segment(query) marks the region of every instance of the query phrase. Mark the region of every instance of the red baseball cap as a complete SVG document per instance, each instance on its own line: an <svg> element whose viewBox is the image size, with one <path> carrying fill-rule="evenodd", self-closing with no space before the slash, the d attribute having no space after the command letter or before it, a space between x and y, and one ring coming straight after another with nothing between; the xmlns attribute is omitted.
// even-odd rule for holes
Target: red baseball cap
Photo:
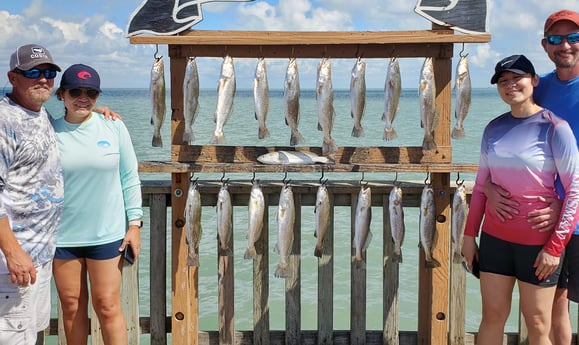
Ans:
<svg viewBox="0 0 579 345"><path fill-rule="evenodd" d="M579 26L579 13L569 10L560 10L550 15L547 19L544 26L544 31L545 33L556 23L563 20L571 21L572 22Z"/></svg>

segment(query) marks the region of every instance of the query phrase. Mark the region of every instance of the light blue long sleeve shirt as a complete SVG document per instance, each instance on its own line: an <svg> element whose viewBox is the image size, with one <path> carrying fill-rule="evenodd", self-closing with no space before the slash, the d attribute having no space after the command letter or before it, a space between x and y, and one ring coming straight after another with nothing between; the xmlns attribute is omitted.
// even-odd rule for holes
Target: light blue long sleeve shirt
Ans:
<svg viewBox="0 0 579 345"><path fill-rule="evenodd" d="M90 119L80 124L71 124L63 118L52 121L57 136L61 154L61 160L64 173L64 208L61 223L57 237L57 247L74 247L98 245L113 242L124 238L128 221L142 218L141 186L138 174L138 163L127 128L122 121L105 120L101 114L93 113Z"/></svg>

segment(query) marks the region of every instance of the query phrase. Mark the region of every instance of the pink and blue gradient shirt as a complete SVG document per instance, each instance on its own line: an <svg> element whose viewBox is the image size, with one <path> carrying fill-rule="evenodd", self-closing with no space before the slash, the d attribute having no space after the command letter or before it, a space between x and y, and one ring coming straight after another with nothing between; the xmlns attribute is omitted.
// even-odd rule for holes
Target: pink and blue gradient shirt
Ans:
<svg viewBox="0 0 579 345"><path fill-rule="evenodd" d="M560 256L574 229L579 217L579 176L578 151L575 137L568 123L548 110L544 109L526 118L516 118L509 112L501 115L491 121L486 127L483 133L479 166L472 195L465 233L470 236L477 236L482 221L482 231L503 240L524 245L543 245L546 252L555 256ZM539 197L552 198L558 197L555 187L555 179L558 175L560 179L566 195L558 222L553 231L541 231L532 229L526 217L529 211L545 207L546 203L539 200ZM518 215L514 215L512 220L500 221L493 210L486 205L487 199L482 189L489 175L492 182L508 190L512 198L520 203Z"/></svg>

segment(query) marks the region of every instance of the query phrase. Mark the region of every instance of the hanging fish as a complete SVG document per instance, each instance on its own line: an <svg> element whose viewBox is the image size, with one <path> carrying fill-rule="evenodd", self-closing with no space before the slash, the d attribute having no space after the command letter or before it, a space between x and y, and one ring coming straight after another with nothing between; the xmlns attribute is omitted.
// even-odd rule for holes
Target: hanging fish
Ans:
<svg viewBox="0 0 579 345"><path fill-rule="evenodd" d="M426 184L423 189L421 196L420 209L420 220L419 225L420 245L424 252L426 261L425 266L428 268L440 267L440 263L431 255L434 248L434 244L436 231L436 221L435 216L436 210L434 196L434 191L431 185Z"/></svg>
<svg viewBox="0 0 579 345"><path fill-rule="evenodd" d="M367 249L372 238L372 234L370 230L371 216L371 187L362 185L359 192L355 215L354 232L354 238L352 246L355 250L354 262L355 262L357 268L365 268L364 262L366 249Z"/></svg>
<svg viewBox="0 0 579 345"><path fill-rule="evenodd" d="M255 242L259 240L264 225L265 203L264 196L258 180L254 180L250 195L248 207L248 228L247 237L248 245L243 258L248 259L255 258L256 254Z"/></svg>
<svg viewBox="0 0 579 345"><path fill-rule="evenodd" d="M282 278L286 278L290 276L289 267L289 257L293 245L294 235L295 209L292 187L288 184L283 185L278 205L277 219L278 223L278 233L277 242L274 251L280 255L280 261L275 272L275 277Z"/></svg>
<svg viewBox="0 0 579 345"><path fill-rule="evenodd" d="M153 126L153 132L152 147L162 147L161 126L162 128L166 113L166 92L165 87L164 64L161 56L160 58L156 58L151 70L150 87L150 92L152 107L152 112L151 123Z"/></svg>
<svg viewBox="0 0 579 345"><path fill-rule="evenodd" d="M331 209L329 195L326 184L327 181L324 181L318 188L316 195L316 199L314 211L315 215L315 232L314 234L317 240L314 252L314 255L319 258L321 258L323 253L323 245L324 239L328 230L330 226L330 211Z"/></svg>
<svg viewBox="0 0 579 345"><path fill-rule="evenodd" d="M384 90L385 102L385 110L381 119L387 123L384 130L383 139L389 141L397 138L397 134L393 127L393 122L399 107L399 102L401 94L401 77L399 64L397 57L392 57L389 62L386 79Z"/></svg>
<svg viewBox="0 0 579 345"><path fill-rule="evenodd" d="M259 140L270 136L266 123L269 109L269 90L266 67L266 63L264 58L259 58L258 61L255 72L253 88L254 96L255 117L259 124L258 136Z"/></svg>
<svg viewBox="0 0 579 345"><path fill-rule="evenodd" d="M466 190L465 186L461 182L457 187L454 194L452 206L452 239L454 247L454 253L453 258L454 262L460 263L462 260L462 247L464 232L466 224L466 220L468 213L468 208Z"/></svg>
<svg viewBox="0 0 579 345"><path fill-rule="evenodd" d="M452 131L451 137L454 139L459 139L465 137L465 132L463 124L464 120L468 114L471 102L471 83L468 65L467 56L465 55L460 57L460 59L456 69L455 85L454 86L456 98L455 107L455 115L456 123Z"/></svg>
<svg viewBox="0 0 579 345"><path fill-rule="evenodd" d="M199 244L202 236L201 215L201 198L197 181L191 181L189 184L188 192L185 209L185 221L186 243L188 247L187 266L199 266Z"/></svg>
<svg viewBox="0 0 579 345"><path fill-rule="evenodd" d="M394 244L394 253L391 260L396 263L402 262L402 255L401 248L404 240L405 232L404 215L402 203L402 199L403 195L402 190L399 186L393 186L393 187L389 195L389 207L388 205L389 213L391 234Z"/></svg>
<svg viewBox="0 0 579 345"><path fill-rule="evenodd" d="M438 119L438 115L435 102L436 92L435 78L432 57L425 58L421 71L419 87L420 114L421 116L421 126L424 130L424 137L422 147L423 150L433 150L437 148L434 138L434 132L436 128Z"/></svg>
<svg viewBox="0 0 579 345"><path fill-rule="evenodd" d="M217 229L219 249L220 256L229 256L233 255L233 251L230 246L233 230L233 211L231 197L228 190L228 185L226 181L222 186L218 194L216 209L217 215Z"/></svg>
<svg viewBox="0 0 579 345"><path fill-rule="evenodd" d="M331 135L335 114L333 103L334 95L331 74L331 66L330 62L327 58L323 58L318 65L317 76L316 96L318 112L318 130L323 132L324 137L322 147L322 154L333 160L337 151L337 147L334 140Z"/></svg>
<svg viewBox="0 0 579 345"><path fill-rule="evenodd" d="M284 86L284 103L285 123L289 126L291 131L290 140L290 146L294 146L303 142L304 138L298 129L299 119L300 103L299 99L300 95L300 88L298 68L297 62L295 58L290 58L285 77Z"/></svg>
<svg viewBox="0 0 579 345"><path fill-rule="evenodd" d="M236 83L234 66L234 62L231 56L228 55L224 57L221 69L221 76L218 83L218 94L217 105L214 117L214 120L216 124L215 130L210 144L221 144L225 143L225 138L223 128L230 117L233 109L233 102L236 89Z"/></svg>
<svg viewBox="0 0 579 345"><path fill-rule="evenodd" d="M184 121L185 127L183 137L183 143L189 144L194 141L194 135L192 127L197 116L199 103L198 104L199 92L199 79L197 66L195 57L189 57L186 67L183 89L184 103L183 114L184 112Z"/></svg>
<svg viewBox="0 0 579 345"><path fill-rule="evenodd" d="M364 131L361 122L362 118L364 114L366 97L366 88L365 75L366 63L359 56L352 69L351 76L350 89L351 111L351 116L354 120L354 125L351 136L356 137L360 137L364 135Z"/></svg>

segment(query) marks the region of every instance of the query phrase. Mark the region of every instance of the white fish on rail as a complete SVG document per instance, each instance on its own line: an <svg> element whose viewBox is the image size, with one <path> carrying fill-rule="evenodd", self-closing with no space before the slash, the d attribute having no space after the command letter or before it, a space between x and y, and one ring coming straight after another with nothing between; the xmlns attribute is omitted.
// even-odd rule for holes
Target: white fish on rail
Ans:
<svg viewBox="0 0 579 345"><path fill-rule="evenodd" d="M201 197L197 181L190 181L188 189L188 192L185 209L185 220L186 242L188 247L187 266L199 266L199 244L202 236L201 215L202 210L201 205Z"/></svg>
<svg viewBox="0 0 579 345"><path fill-rule="evenodd" d="M260 162L264 164L285 164L289 165L294 164L304 164L329 163L331 162L328 158L323 156L319 156L313 152L303 151L275 151L260 155L257 159Z"/></svg>
<svg viewBox="0 0 579 345"><path fill-rule="evenodd" d="M431 185L425 183L421 196L419 222L420 246L424 252L426 261L425 266L428 268L440 267L440 263L431 255L434 248L436 229L436 210L434 196L434 191Z"/></svg>
<svg viewBox="0 0 579 345"><path fill-rule="evenodd" d="M392 57L389 62L384 89L385 109L381 119L387 123L384 130L383 139L389 141L397 138L397 134L393 127L393 123L399 108L399 102L401 94L401 77L399 63L397 57Z"/></svg>
<svg viewBox="0 0 579 345"><path fill-rule="evenodd" d="M457 187L454 194L452 206L452 238L454 249L454 253L453 258L454 262L459 263L462 261L462 246L468 211L466 189L463 183L460 183Z"/></svg>
<svg viewBox="0 0 579 345"><path fill-rule="evenodd" d="M269 130L266 124L269 108L269 90L266 63L264 58L259 58L255 71L253 86L254 103L255 111L255 117L259 124L258 137L260 140L270 136Z"/></svg>
<svg viewBox="0 0 579 345"><path fill-rule="evenodd" d="M290 136L290 146L294 146L303 142L304 142L304 136L299 132L298 127L300 115L300 90L299 75L297 61L295 58L290 58L286 72L284 83L284 104L285 122L290 128L291 133Z"/></svg>
<svg viewBox="0 0 579 345"><path fill-rule="evenodd" d="M189 57L186 67L184 80L183 91L184 101L183 112L185 128L182 142L188 144L194 141L193 123L194 123L198 113L199 101L198 103L199 93L199 79L197 66L195 57Z"/></svg>
<svg viewBox="0 0 579 345"><path fill-rule="evenodd" d="M370 228L372 214L371 213L371 188L366 185L362 185L359 192L357 202L355 214L354 233L354 238L352 246L355 250L355 255L353 259L357 268L365 268L365 264L364 262L366 249L367 249L371 241L372 235Z"/></svg>
<svg viewBox="0 0 579 345"><path fill-rule="evenodd" d="M358 57L351 71L350 91L351 111L351 116L354 120L354 126L351 135L354 137L359 137L364 136L364 131L361 122L365 110L366 92L365 72L366 68L366 63L362 58Z"/></svg>
<svg viewBox="0 0 579 345"><path fill-rule="evenodd" d="M330 214L331 208L329 195L326 184L327 181L324 181L318 188L316 195L315 208L314 207L315 217L315 230L314 234L317 240L314 251L314 255L319 258L321 258L323 254L323 247L324 239L329 229L330 225Z"/></svg>
<svg viewBox="0 0 579 345"><path fill-rule="evenodd" d="M468 65L467 55L465 55L460 57L459 63L457 64L455 82L454 86L456 99L455 106L455 116L456 122L451 133L451 137L454 139L459 139L465 137L464 121L469 111L471 100L471 83Z"/></svg>
<svg viewBox="0 0 579 345"><path fill-rule="evenodd" d="M280 260L274 275L279 278L286 278L290 276L288 259L293 246L294 234L295 211L294 198L292 188L289 184L284 184L281 191L278 206L277 218L278 224L278 231L277 242L274 251L280 255Z"/></svg>
<svg viewBox="0 0 579 345"><path fill-rule="evenodd" d="M254 180L250 195L248 207L248 228L247 237L248 245L244 255L245 259L255 258L256 254L255 242L260 238L264 224L265 204L265 199L258 180Z"/></svg>
<svg viewBox="0 0 579 345"><path fill-rule="evenodd" d="M152 147L162 147L163 145L161 133L161 129L166 115L166 93L164 71L164 64L161 56L160 58L156 58L151 70L150 79L150 92L152 107L151 125L153 126L153 132Z"/></svg>
<svg viewBox="0 0 579 345"><path fill-rule="evenodd" d="M391 260L396 263L402 262L402 253L401 248L403 244L405 233L404 213L402 204L403 200L403 193L401 187L394 185L389 195L389 206L388 204L390 223L391 235L394 245L394 253Z"/></svg>
<svg viewBox="0 0 579 345"><path fill-rule="evenodd" d="M421 71L419 86L420 116L421 116L421 126L424 130L424 136L422 146L422 150L433 150L437 148L434 138L434 132L436 128L438 119L438 114L435 101L436 93L435 77L432 58L428 57L424 61Z"/></svg>
<svg viewBox="0 0 579 345"><path fill-rule="evenodd" d="M228 188L227 182L224 182L218 194L216 207L217 217L217 235L219 247L219 254L222 256L229 256L233 255L233 251L230 246L233 230L233 210L231 198Z"/></svg>
<svg viewBox="0 0 579 345"><path fill-rule="evenodd" d="M327 58L323 58L318 65L317 76L316 94L318 114L318 130L323 132L322 154L334 160L337 152L337 147L335 142L331 135L335 116L335 112L333 104L334 94L331 75L331 63Z"/></svg>
<svg viewBox="0 0 579 345"><path fill-rule="evenodd" d="M218 93L217 104L214 119L216 125L214 133L210 144L221 144L225 143L225 136L223 130L224 126L230 117L233 109L233 103L236 90L236 82L233 57L226 55L223 60L221 70L221 75L218 84Z"/></svg>

